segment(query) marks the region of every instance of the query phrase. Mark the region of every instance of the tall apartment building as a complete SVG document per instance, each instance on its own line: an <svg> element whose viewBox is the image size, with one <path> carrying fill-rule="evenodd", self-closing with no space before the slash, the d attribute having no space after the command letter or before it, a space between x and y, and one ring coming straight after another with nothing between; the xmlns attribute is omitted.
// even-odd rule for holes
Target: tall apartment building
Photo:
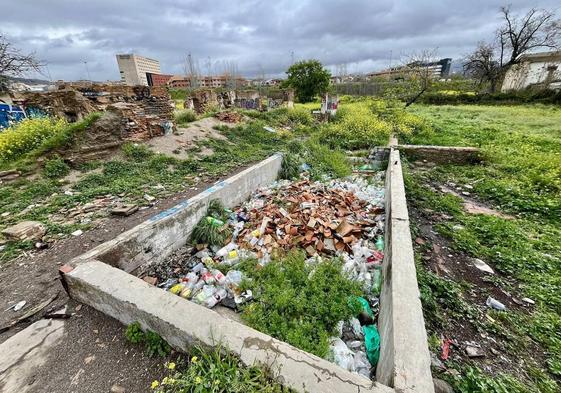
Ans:
<svg viewBox="0 0 561 393"><path fill-rule="evenodd" d="M160 65L159 61L133 54L117 54L116 56L120 74L121 81L128 85L148 85L148 82L146 73L161 74Z"/></svg>

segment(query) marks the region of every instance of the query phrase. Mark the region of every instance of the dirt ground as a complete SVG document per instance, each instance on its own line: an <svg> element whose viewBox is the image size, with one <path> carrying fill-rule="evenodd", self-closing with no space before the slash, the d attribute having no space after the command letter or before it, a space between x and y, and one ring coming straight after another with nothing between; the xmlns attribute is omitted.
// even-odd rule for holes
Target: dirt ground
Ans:
<svg viewBox="0 0 561 393"><path fill-rule="evenodd" d="M230 126L234 126L232 124L220 121L213 117L208 117L189 123L188 127L178 128L176 133L153 138L146 142L146 145L150 147L153 151L181 159L186 159L189 155L189 151L196 147L198 142L211 138L221 140L226 140L226 137L213 128L220 125ZM203 156L212 154L212 149L204 148L196 155Z"/></svg>
<svg viewBox="0 0 561 393"><path fill-rule="evenodd" d="M42 302L58 294L57 298L48 306L31 318L0 334L0 344L4 341L33 322L41 318L46 313L60 308L69 301L60 282L58 268L73 258L135 226L159 212L175 205L181 200L191 197L202 191L220 179L224 179L245 169L247 165L218 178L211 178L197 184L194 188L157 201L154 207L139 211L128 217L116 217L112 216L101 221L97 226L77 237L72 236L56 242L47 250L28 252L14 260L3 264L0 271L0 328L8 325ZM24 299L27 303L23 309L17 312L6 309Z"/></svg>
<svg viewBox="0 0 561 393"><path fill-rule="evenodd" d="M414 201L408 199L408 205L411 221L417 229L417 236L413 238L416 254L421 256L423 266L440 277L462 284L464 300L479 309L480 320L475 316L467 316L459 320L449 315L443 315L447 322L443 325L427 320L426 322L429 333L435 333L440 339L441 343L447 339L451 340L449 360L465 363L473 363L493 376L505 371L514 375L519 374L520 359L510 353L506 348L507 344L499 334L492 334L478 327L478 322L494 321L486 306L486 300L490 296L498 300L511 310L529 312L533 306L522 302L516 296L517 284L499 273L491 274L483 272L474 266L474 258L461 251L454 250L449 240L437 233L436 226L451 219L446 215L416 206ZM463 205L466 212L473 214L486 214L506 216L498 212L481 202L451 190L449 184L429 184L433 189L445 193L451 193L464 199ZM446 362L440 362L441 352L433 354L439 359L433 361L433 366L443 372L447 371ZM478 351L481 356L471 357L466 354L466 346L478 347ZM538 358L540 352L536 343L531 343L536 351L531 351L535 360L543 364L545 359ZM513 289L513 293L506 292L498 285L501 281L509 284Z"/></svg>
<svg viewBox="0 0 561 393"><path fill-rule="evenodd" d="M67 313L73 314L68 320L50 320L54 323L63 324L58 337L50 343L42 342L28 349L14 365L0 374L0 393L14 393L14 383L20 393L34 393L45 392L56 393L149 392L151 382L156 379L161 380L164 374L164 362L178 355L172 353L168 358L150 357L145 354L142 346L130 344L124 336L125 328L121 323L89 307L70 300L67 305ZM40 333L32 330L31 335Z"/></svg>

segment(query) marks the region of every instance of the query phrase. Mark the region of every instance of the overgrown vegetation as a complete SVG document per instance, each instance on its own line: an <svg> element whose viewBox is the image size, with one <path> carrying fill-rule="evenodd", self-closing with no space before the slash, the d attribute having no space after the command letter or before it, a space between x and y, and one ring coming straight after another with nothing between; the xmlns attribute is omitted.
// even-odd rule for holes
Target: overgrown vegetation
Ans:
<svg viewBox="0 0 561 393"><path fill-rule="evenodd" d="M217 246L222 247L225 243L232 233L230 228L226 221L228 218L225 208L219 200L213 200L210 203L206 214L197 224L194 228L191 237L192 244L207 244L210 246Z"/></svg>
<svg viewBox="0 0 561 393"><path fill-rule="evenodd" d="M171 348L165 340L155 332L148 330L144 333L139 322L135 322L127 326L125 333L127 340L133 344L143 344L148 355L152 357L157 355L163 357L167 356L170 352Z"/></svg>
<svg viewBox="0 0 561 393"><path fill-rule="evenodd" d="M218 344L215 348L206 350L199 347L194 347L191 352L189 361L180 359L176 362L170 362L165 365L168 374L160 381L152 381L152 388L159 393L184 393L199 392L218 393L222 392L241 393L277 393L290 392L290 390L272 380L269 370L262 367L245 367L238 359L227 350Z"/></svg>
<svg viewBox="0 0 561 393"><path fill-rule="evenodd" d="M342 271L342 263L337 259L309 263L303 251L293 251L285 256L275 258L261 269L256 268L257 260L247 260L242 267L248 278L241 286L253 289L255 300L243 309L242 318L247 324L262 332L289 343L299 348L322 357L327 355L329 346L328 339L334 335L334 330L338 321L347 320L352 316L357 314L360 307L350 297L362 295L359 284L345 276Z"/></svg>
<svg viewBox="0 0 561 393"><path fill-rule="evenodd" d="M175 120L177 124L177 125L181 125L189 123L194 121L197 120L197 115L193 110L189 109L185 109L183 110L177 111L175 114Z"/></svg>
<svg viewBox="0 0 561 393"><path fill-rule="evenodd" d="M48 178L58 179L67 175L70 171L70 167L64 161L61 157L57 156L56 157L46 160L44 165L43 172L44 176Z"/></svg>
<svg viewBox="0 0 561 393"><path fill-rule="evenodd" d="M417 106L413 112L433 121L434 132L412 135L406 139L408 143L481 146L487 162L473 166L440 166L406 178L408 200L421 210L428 209L449 218L435 226L439 233L451 241L454 249L482 259L488 263L506 279L517 284L497 283L518 298L529 297L537 302L530 314L513 310L492 315L493 322L480 317L478 309L464 300L462 295L466 289L462 283L454 283L425 270L420 262L418 272L424 310L430 328L437 331L447 323L460 323L468 317L479 331L500 337L502 346L513 357L522 360L514 375L490 376L471 364L454 365L462 374L450 380L459 392L559 392L559 386L555 379L561 377L561 302L558 295L561 288L561 246L559 242L561 235L561 189L560 185L561 163L561 113L559 109L540 106L494 107L477 106L435 107ZM459 197L440 194L422 183L445 183L470 184L475 198L486 201L504 212L518 215L515 219L465 213ZM528 353L536 342L542 351L537 357ZM546 359L544 363L538 364L541 355Z"/></svg>

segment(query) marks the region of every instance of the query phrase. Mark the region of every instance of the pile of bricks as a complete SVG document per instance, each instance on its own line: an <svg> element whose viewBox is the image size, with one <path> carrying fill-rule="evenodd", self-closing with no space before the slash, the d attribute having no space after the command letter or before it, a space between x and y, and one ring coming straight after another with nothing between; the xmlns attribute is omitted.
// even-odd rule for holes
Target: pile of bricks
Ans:
<svg viewBox="0 0 561 393"><path fill-rule="evenodd" d="M358 198L353 193L340 189L331 189L320 183L314 183L304 180L267 194L261 195L258 200L264 201L255 206L249 206L237 215L247 221L238 237L240 247L257 251L258 257L266 251L270 253L277 249L289 250L294 247L304 248L309 255L320 254L332 254L338 251L351 253L352 246L360 239L376 232L377 223L376 216L384 214L382 208L370 205L365 201Z"/></svg>

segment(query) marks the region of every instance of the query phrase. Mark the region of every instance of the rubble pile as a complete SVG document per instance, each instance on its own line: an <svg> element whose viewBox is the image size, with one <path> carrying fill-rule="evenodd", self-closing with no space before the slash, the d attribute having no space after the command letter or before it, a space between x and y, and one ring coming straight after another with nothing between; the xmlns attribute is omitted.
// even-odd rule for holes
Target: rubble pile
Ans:
<svg viewBox="0 0 561 393"><path fill-rule="evenodd" d="M231 123L237 123L241 122L242 118L241 114L237 112L233 112L228 111L224 112L218 112L215 117L221 121Z"/></svg>
<svg viewBox="0 0 561 393"><path fill-rule="evenodd" d="M268 187L257 190L252 198L234 210L226 210L223 217L208 216L204 218L209 225L228 230L231 235L224 247L199 244L183 248L162 263L142 267L139 276L152 285L156 285L174 294L211 308L218 304L239 311L238 306L252 299L253 293L240 287L244 277L242 261L249 258L257 259L257 269L270 263L271 256L281 255L294 248L304 249L310 259L305 263L318 263L325 257L335 256L342 259L344 272L352 279L358 281L363 289L364 296L359 299L364 311L349 321L341 321L338 326L339 336L331 339L331 360L350 371L369 377L372 368L378 360L379 338L375 325L381 282L381 272L384 244L384 189L381 174L377 174L369 181L357 175L345 180L334 180L324 183L305 179L295 182L279 181Z"/></svg>

